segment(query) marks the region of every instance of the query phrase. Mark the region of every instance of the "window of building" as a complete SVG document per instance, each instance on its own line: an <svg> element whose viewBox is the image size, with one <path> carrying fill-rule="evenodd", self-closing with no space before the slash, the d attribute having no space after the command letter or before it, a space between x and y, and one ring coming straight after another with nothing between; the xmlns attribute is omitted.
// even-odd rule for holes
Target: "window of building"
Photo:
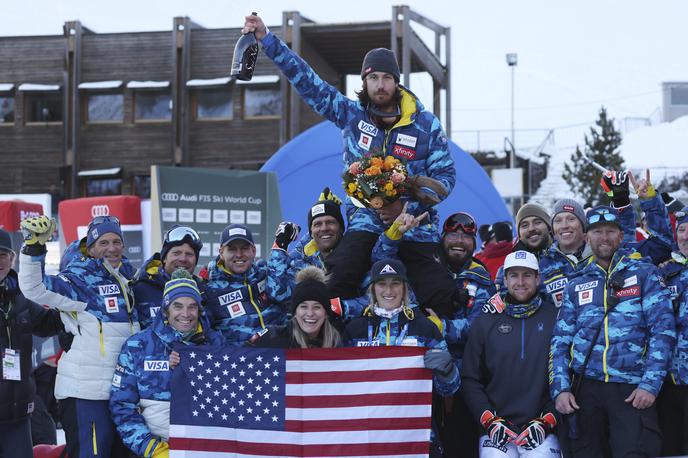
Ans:
<svg viewBox="0 0 688 458"><path fill-rule="evenodd" d="M135 121L164 121L171 120L172 112L172 100L168 91L137 90L135 94Z"/></svg>
<svg viewBox="0 0 688 458"><path fill-rule="evenodd" d="M99 196L120 195L121 193L122 178L88 178L86 184L86 195L90 197L95 196Z"/></svg>
<svg viewBox="0 0 688 458"><path fill-rule="evenodd" d="M63 118L63 98L61 92L25 92L26 102L26 123L41 123L62 122Z"/></svg>
<svg viewBox="0 0 688 458"><path fill-rule="evenodd" d="M14 124L14 114L15 104L14 97L10 95L4 94L0 94L0 125L5 125Z"/></svg>
<svg viewBox="0 0 688 458"><path fill-rule="evenodd" d="M688 87L673 87L669 90L671 90L671 105L688 105Z"/></svg>
<svg viewBox="0 0 688 458"><path fill-rule="evenodd" d="M135 175L133 179L133 194L138 196L144 199L149 199L151 192L151 179L150 175Z"/></svg>
<svg viewBox="0 0 688 458"><path fill-rule="evenodd" d="M124 98L122 94L89 94L87 97L87 108L85 121L90 123L97 122L123 122L123 104Z"/></svg>
<svg viewBox="0 0 688 458"><path fill-rule="evenodd" d="M279 117L281 114L281 96L279 86L275 84L270 85L248 86L244 88L244 118L268 118Z"/></svg>
<svg viewBox="0 0 688 458"><path fill-rule="evenodd" d="M194 91L195 115L195 120L221 119L228 120L233 119L233 107L230 88L226 87L225 88L207 89L199 89Z"/></svg>

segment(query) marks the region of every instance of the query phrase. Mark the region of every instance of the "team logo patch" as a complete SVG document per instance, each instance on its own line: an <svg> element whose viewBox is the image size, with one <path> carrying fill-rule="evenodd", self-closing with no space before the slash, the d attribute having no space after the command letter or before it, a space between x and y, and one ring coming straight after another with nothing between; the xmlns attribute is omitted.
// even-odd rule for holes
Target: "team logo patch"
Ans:
<svg viewBox="0 0 688 458"><path fill-rule="evenodd" d="M361 132L358 143L359 146L367 151L370 149L372 141L372 136L362 133Z"/></svg>
<svg viewBox="0 0 688 458"><path fill-rule="evenodd" d="M315 204L311 209L311 217L313 217L313 218L318 215L325 213L325 209L324 204Z"/></svg>
<svg viewBox="0 0 688 458"><path fill-rule="evenodd" d="M408 346L415 347L419 346L418 341L418 339L414 337L407 337L402 340L401 345L402 346Z"/></svg>
<svg viewBox="0 0 688 458"><path fill-rule="evenodd" d="M388 264L386 264L380 271L379 273L382 274L396 274L397 272Z"/></svg>
<svg viewBox="0 0 688 458"><path fill-rule="evenodd" d="M247 235L247 233L245 229L241 228L232 228L234 229L230 229L228 234L230 237L236 235L248 236Z"/></svg>
<svg viewBox="0 0 688 458"><path fill-rule="evenodd" d="M554 303L558 309L561 305L563 301L563 291L557 291L559 292L552 293L551 296Z"/></svg>
<svg viewBox="0 0 688 458"><path fill-rule="evenodd" d="M263 280L257 283L257 287L259 294L261 294L265 292L266 286L266 280Z"/></svg>
<svg viewBox="0 0 688 458"><path fill-rule="evenodd" d="M513 328L511 324L507 323L501 323L498 327L498 331L503 334L507 334L511 332Z"/></svg>
<svg viewBox="0 0 688 458"><path fill-rule="evenodd" d="M397 144L412 147L412 148L416 147L417 139L417 137L407 135L399 133L397 136L396 141Z"/></svg>
<svg viewBox="0 0 688 458"><path fill-rule="evenodd" d="M379 340L375 340L371 341L358 341L356 344L357 347L376 347L380 346L380 344Z"/></svg>
<svg viewBox="0 0 688 458"><path fill-rule="evenodd" d="M625 279L624 278L623 288L629 287L637 284L638 282L637 275L634 275Z"/></svg>
<svg viewBox="0 0 688 458"><path fill-rule="evenodd" d="M151 361L144 361L144 371L169 371L169 361L165 360L153 360Z"/></svg>
<svg viewBox="0 0 688 458"><path fill-rule="evenodd" d="M94 240L96 240L97 239L99 234L97 229L95 228L91 231L91 235Z"/></svg>
<svg viewBox="0 0 688 458"><path fill-rule="evenodd" d="M151 318L153 318L157 316L159 312L160 308L159 306L153 306L149 308Z"/></svg>
<svg viewBox="0 0 688 458"><path fill-rule="evenodd" d="M589 290L579 291L578 294L578 299L579 305L582 305L592 303L593 297L593 291L594 290L590 289Z"/></svg>
<svg viewBox="0 0 688 458"><path fill-rule="evenodd" d="M241 290L236 290L223 295L218 297L219 303L223 306L235 302L243 300L243 295Z"/></svg>
<svg viewBox="0 0 688 458"><path fill-rule="evenodd" d="M563 206L563 210L569 212L573 213L574 211L574 207L572 205L566 204L564 205Z"/></svg>
<svg viewBox="0 0 688 458"><path fill-rule="evenodd" d="M544 329L544 324L542 322L538 322L537 326L538 330L538 332L542 332Z"/></svg>
<svg viewBox="0 0 688 458"><path fill-rule="evenodd" d="M579 292L583 290L591 289L597 286L599 282L597 281L599 280L594 280L596 281L593 281L578 285L575 286L575 292Z"/></svg>
<svg viewBox="0 0 688 458"><path fill-rule="evenodd" d="M629 297L640 296L640 291L641 293L640 286L638 285L633 285L635 286L628 287L620 290L616 292L615 296L619 298L625 298Z"/></svg>
<svg viewBox="0 0 688 458"><path fill-rule="evenodd" d="M394 145L392 153L397 156L400 157L410 160L414 159L416 155L416 151L399 145Z"/></svg>
<svg viewBox="0 0 688 458"><path fill-rule="evenodd" d="M116 284L109 284L105 285L99 285L99 295L104 296L119 294L121 293L119 286Z"/></svg>
<svg viewBox="0 0 688 458"><path fill-rule="evenodd" d="M231 304L230 303L227 307L228 311L229 312L231 317L234 318L245 315L246 313L242 303L240 302L236 302Z"/></svg>
<svg viewBox="0 0 688 458"><path fill-rule="evenodd" d="M360 130L365 133L372 136L377 136L378 132L378 128L371 124L364 122L366 121L360 120L358 126L359 130Z"/></svg>
<svg viewBox="0 0 688 458"><path fill-rule="evenodd" d="M501 313L506 307L500 295L499 294L495 294L483 305L482 310L485 313Z"/></svg>
<svg viewBox="0 0 688 458"><path fill-rule="evenodd" d="M112 382L112 385L118 388L120 388L121 384L121 376L118 374L114 374Z"/></svg>
<svg viewBox="0 0 688 458"><path fill-rule="evenodd" d="M482 443L482 447L485 448L495 448L499 450L505 454L507 453L507 447L505 446L498 446L494 444L491 440L487 439Z"/></svg>
<svg viewBox="0 0 688 458"><path fill-rule="evenodd" d="M515 254L515 259L526 259L526 252L524 251L517 251Z"/></svg>
<svg viewBox="0 0 688 458"><path fill-rule="evenodd" d="M675 285L670 285L669 288L670 291L672 296L672 299L674 299L678 297L678 287Z"/></svg>
<svg viewBox="0 0 688 458"><path fill-rule="evenodd" d="M107 313L118 313L119 311L118 302L117 297L105 297L104 300L105 305Z"/></svg>

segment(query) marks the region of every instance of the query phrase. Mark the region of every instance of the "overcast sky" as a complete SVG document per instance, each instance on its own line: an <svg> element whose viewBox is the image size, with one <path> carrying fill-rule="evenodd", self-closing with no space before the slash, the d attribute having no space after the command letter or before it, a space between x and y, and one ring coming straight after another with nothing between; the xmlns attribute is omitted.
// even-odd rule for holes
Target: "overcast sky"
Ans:
<svg viewBox="0 0 688 458"><path fill-rule="evenodd" d="M505 61L506 52L518 52L519 63L516 72L516 129L544 129L593 121L601 104L606 105L613 117L649 117L661 104L661 82L666 81L688 81L688 60L685 53L688 40L688 0L589 0L567 1L537 0L456 0L448 1L408 0L403 3L443 25L451 26L452 42L453 138L462 137L456 130L509 129L511 124L510 97L510 71ZM348 0L341 2L302 0L257 1L213 0L120 0L114 1L86 0L33 0L26 2L2 0L3 36L60 34L63 21L77 19L96 32L118 32L171 29L173 16L187 15L202 26L210 28L241 27L245 13L255 10L270 24L280 25L282 11L296 10L317 22L348 22L390 20L392 5L402 3L388 0ZM411 80L411 88L429 104L428 78L419 77Z"/></svg>

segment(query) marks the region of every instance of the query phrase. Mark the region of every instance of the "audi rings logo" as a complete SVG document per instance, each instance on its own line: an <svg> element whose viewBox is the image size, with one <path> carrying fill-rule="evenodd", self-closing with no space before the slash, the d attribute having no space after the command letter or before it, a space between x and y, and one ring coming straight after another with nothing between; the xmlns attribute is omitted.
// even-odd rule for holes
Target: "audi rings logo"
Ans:
<svg viewBox="0 0 688 458"><path fill-rule="evenodd" d="M109 214L109 206L107 205L93 205L91 209L91 213L92 217L104 216L108 216Z"/></svg>
<svg viewBox="0 0 688 458"><path fill-rule="evenodd" d="M164 201L168 201L173 202L179 201L179 195L176 193L162 193L160 198Z"/></svg>

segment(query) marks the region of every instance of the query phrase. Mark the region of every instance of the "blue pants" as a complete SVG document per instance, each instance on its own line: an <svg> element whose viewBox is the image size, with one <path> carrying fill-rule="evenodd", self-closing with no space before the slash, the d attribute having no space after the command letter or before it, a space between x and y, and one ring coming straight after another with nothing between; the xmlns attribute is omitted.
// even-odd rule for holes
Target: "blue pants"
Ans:
<svg viewBox="0 0 688 458"><path fill-rule="evenodd" d="M67 398L59 401L61 416L61 422L65 432L67 453L70 458L110 458L112 449L117 433L114 424L111 419L108 400L86 400L74 398Z"/></svg>
<svg viewBox="0 0 688 458"><path fill-rule="evenodd" d="M0 424L0 458L33 458L33 454L31 436L30 417L20 421L6 424Z"/></svg>

